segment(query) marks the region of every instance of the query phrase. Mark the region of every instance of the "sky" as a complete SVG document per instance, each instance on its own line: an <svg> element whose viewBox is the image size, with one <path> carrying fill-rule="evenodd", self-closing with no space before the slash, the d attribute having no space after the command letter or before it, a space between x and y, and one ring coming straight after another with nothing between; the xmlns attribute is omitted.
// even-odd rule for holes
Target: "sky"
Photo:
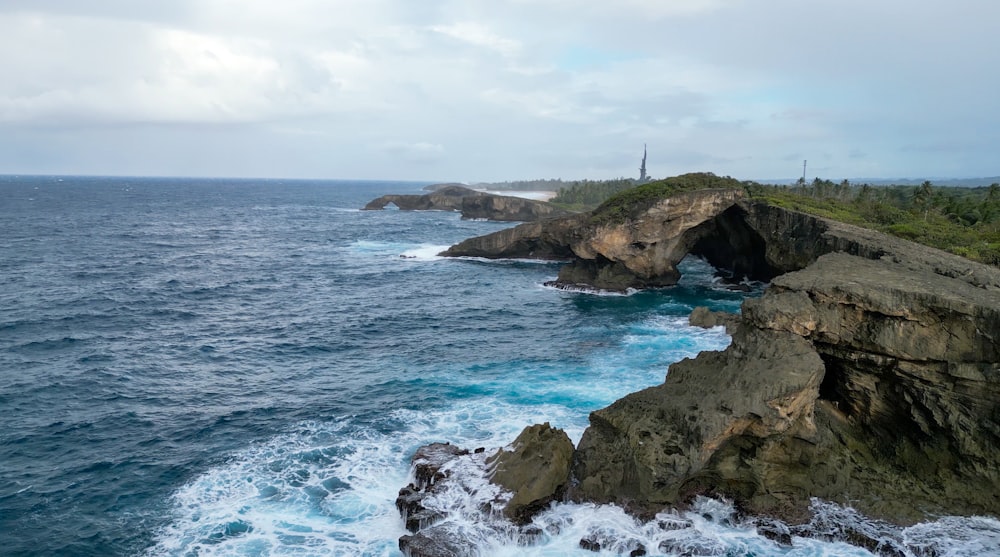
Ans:
<svg viewBox="0 0 1000 557"><path fill-rule="evenodd" d="M67 174L433 180L470 182L544 178L595 179L637 176L644 145L648 146L648 171L655 178L702 170L744 179L796 179L807 159L807 179L1000 176L1000 49L995 42L1000 2L991 0L327 0L0 0L0 174Z"/></svg>

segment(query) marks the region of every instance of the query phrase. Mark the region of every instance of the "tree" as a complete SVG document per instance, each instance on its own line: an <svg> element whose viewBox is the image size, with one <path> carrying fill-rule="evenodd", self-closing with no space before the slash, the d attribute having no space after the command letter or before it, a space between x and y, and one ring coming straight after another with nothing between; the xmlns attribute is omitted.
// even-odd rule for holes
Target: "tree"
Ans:
<svg viewBox="0 0 1000 557"><path fill-rule="evenodd" d="M931 181L924 181L921 185L914 190L913 197L913 204L918 210L922 210L924 213L924 221L926 222L931 202L934 194Z"/></svg>

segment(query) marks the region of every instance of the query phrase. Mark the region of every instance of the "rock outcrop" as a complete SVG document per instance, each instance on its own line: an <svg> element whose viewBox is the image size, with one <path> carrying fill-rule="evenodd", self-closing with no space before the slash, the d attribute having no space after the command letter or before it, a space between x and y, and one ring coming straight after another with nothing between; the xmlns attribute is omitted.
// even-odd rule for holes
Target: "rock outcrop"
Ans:
<svg viewBox="0 0 1000 557"><path fill-rule="evenodd" d="M490 480L514 494L504 507L504 515L519 525L528 523L531 517L550 503L561 498L569 483L574 446L566 433L546 423L527 427L511 445L510 450L503 449L487 460L487 465L492 469Z"/></svg>
<svg viewBox="0 0 1000 557"><path fill-rule="evenodd" d="M390 204L407 211L422 210L460 211L464 219L481 219L499 221L536 221L570 214L546 202L510 196L497 195L474 190L458 185L446 185L426 194L421 195L409 194L390 194L379 197L366 204L363 210L381 210Z"/></svg>
<svg viewBox="0 0 1000 557"><path fill-rule="evenodd" d="M810 497L848 504L870 516L905 523L936 513L1000 515L1000 294L1000 272L984 267L961 279L939 273L931 266L835 253L822 256L806 269L777 277L761 299L745 301L742 321L729 348L673 364L664 384L630 395L595 413L578 447L574 471L579 484L575 498L629 504L640 510L656 510L704 494L730 496L750 512L796 521L806 520Z"/></svg>
<svg viewBox="0 0 1000 557"><path fill-rule="evenodd" d="M727 276L772 281L762 298L745 300L740 318L724 318L701 309L691 321L706 326L726 325L733 342L725 351L707 352L671 365L664 383L627 396L590 415L591 424L575 450L568 498L618 504L641 515L683 505L701 495L731 497L743 511L796 524L809 523L818 499L844 504L874 518L902 525L936 515L1000 515L1000 270L883 234L747 199L740 189L694 191L651 202L609 218L586 214L526 224L454 245L443 255L568 260L557 282L617 290L674 284L677 263L688 254L701 255ZM777 521L772 533L783 538L810 528L791 529ZM510 490L531 483L531 477L503 484Z"/></svg>
<svg viewBox="0 0 1000 557"><path fill-rule="evenodd" d="M968 281L982 287L993 281L983 265L874 231L790 210L744 197L742 190L724 189L682 193L663 200L624 220L600 220L589 214L576 215L523 225L463 241L440 255L494 258L530 258L567 260L554 286L581 286L613 291L674 285L679 277L676 266L688 254L704 258L731 280L769 280L781 274L803 269L825 253L842 252L870 259L888 257L909 266Z"/></svg>
<svg viewBox="0 0 1000 557"><path fill-rule="evenodd" d="M401 210L411 211L418 210L432 210L455 211L461 210L462 200L467 197L487 195L486 193L474 190L458 185L450 185L425 194L387 194L373 200L366 204L363 210L381 210L392 203Z"/></svg>
<svg viewBox="0 0 1000 557"><path fill-rule="evenodd" d="M674 285L679 277L676 264L689 253L717 216L743 197L741 190L719 189L683 193L657 201L636 217L619 220L600 219L592 215L576 215L530 225L524 225L457 244L441 254L447 256L472 256L506 258L566 258L570 263L561 270L556 284L562 286L589 286L606 290L657 287Z"/></svg>
<svg viewBox="0 0 1000 557"><path fill-rule="evenodd" d="M419 448L411 459L413 482L399 492L396 505L410 533L399 538L399 549L411 557L439 557L477 554L474 543L461 528L446 519L449 512L478 516L479 527L498 537L516 540L519 545L531 545L542 535L538 527L530 524L532 518L552 502L562 499L568 488L574 451L574 446L566 433L547 424L526 427L513 443L489 456L481 448L471 452L446 443L435 443ZM460 509L449 508L448 503L460 500Z"/></svg>

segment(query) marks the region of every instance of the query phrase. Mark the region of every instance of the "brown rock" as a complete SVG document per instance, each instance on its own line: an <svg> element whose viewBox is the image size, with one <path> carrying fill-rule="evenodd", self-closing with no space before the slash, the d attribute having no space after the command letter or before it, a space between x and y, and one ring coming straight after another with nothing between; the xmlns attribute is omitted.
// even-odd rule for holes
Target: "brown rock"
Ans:
<svg viewBox="0 0 1000 557"><path fill-rule="evenodd" d="M705 328L712 328L718 326L724 326L726 330L729 334L733 334L741 319L740 315L725 312L713 311L703 305L695 308L689 316L689 325Z"/></svg>
<svg viewBox="0 0 1000 557"><path fill-rule="evenodd" d="M430 193L421 195L409 194L390 194L379 197L366 204L363 210L381 210L390 204L394 204L401 210L429 210L460 211L464 219L482 219L500 221L535 221L570 214L546 202L518 197L497 195L474 190L458 185L446 185Z"/></svg>
<svg viewBox="0 0 1000 557"><path fill-rule="evenodd" d="M1000 515L1000 318L1000 291L980 284L994 280L994 270L980 269L956 279L933 265L867 259L836 253L825 255L804 270L778 277L762 298L744 302L743 321L725 352L706 352L671 366L665 384L626 396L606 409L595 412L578 448L574 470L579 482L576 498L618 502L651 509L680 504L697 494L729 496L748 512L780 517L794 523L808 519L810 497L849 504L871 516L903 524L933 513Z"/></svg>
<svg viewBox="0 0 1000 557"><path fill-rule="evenodd" d="M574 447L564 431L552 427L547 423L526 427L511 445L509 450L501 450L486 461L491 469L491 481L514 493L504 509L504 515L520 525L529 522L531 517L551 502L561 497L568 484Z"/></svg>

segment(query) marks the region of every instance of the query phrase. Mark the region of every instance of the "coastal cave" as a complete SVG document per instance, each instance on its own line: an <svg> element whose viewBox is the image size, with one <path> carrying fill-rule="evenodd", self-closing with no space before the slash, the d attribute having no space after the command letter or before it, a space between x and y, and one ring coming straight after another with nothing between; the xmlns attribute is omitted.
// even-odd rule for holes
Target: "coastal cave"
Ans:
<svg viewBox="0 0 1000 557"><path fill-rule="evenodd" d="M735 282L746 280L768 281L783 273L770 265L765 258L766 243L762 237L746 223L746 213L741 207L734 205L714 218L694 228L690 232L696 239L688 254L702 257L718 270L719 274L728 281Z"/></svg>

